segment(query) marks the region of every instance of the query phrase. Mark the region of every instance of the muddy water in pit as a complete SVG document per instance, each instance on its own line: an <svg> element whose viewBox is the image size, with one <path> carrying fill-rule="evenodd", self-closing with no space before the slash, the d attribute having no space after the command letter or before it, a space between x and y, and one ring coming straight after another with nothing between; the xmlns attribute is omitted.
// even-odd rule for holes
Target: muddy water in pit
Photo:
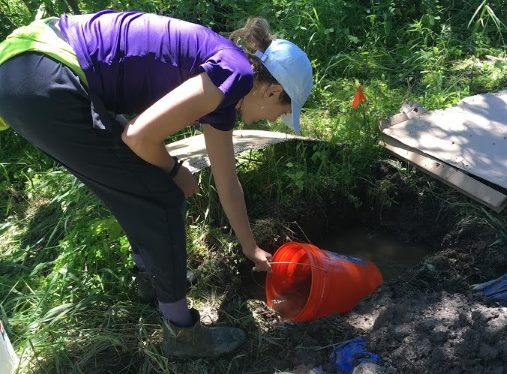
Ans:
<svg viewBox="0 0 507 374"><path fill-rule="evenodd" d="M312 243L319 248L345 255L352 256L371 261L377 265L385 281L395 278L403 272L421 262L424 258L432 253L432 249L416 244L403 242L391 234L376 232L365 227L354 227L352 228L337 228L334 234L330 234L322 240Z"/></svg>
<svg viewBox="0 0 507 374"><path fill-rule="evenodd" d="M341 227L320 240L311 242L319 248L344 255L352 256L371 261L377 265L385 281L395 278L405 271L419 263L427 256L432 253L432 249L419 245L401 241L393 235L372 230L366 227ZM288 294L278 300L274 300L273 309L277 310L280 314L288 318L297 313L302 309L308 296L311 283L311 276L302 280L301 285L287 290ZM248 295L253 298L265 301L265 273L252 272L249 276L244 279Z"/></svg>

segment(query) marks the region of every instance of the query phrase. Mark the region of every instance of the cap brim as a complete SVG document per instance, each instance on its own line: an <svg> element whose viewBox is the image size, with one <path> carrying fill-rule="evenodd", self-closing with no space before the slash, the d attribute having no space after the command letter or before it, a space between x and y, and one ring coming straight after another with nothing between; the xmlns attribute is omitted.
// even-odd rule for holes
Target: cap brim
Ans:
<svg viewBox="0 0 507 374"><path fill-rule="evenodd" d="M294 100L292 100L291 109L292 113L284 115L282 117L283 122L288 126L293 129L293 130L296 134L300 134L300 123L301 107L296 104Z"/></svg>

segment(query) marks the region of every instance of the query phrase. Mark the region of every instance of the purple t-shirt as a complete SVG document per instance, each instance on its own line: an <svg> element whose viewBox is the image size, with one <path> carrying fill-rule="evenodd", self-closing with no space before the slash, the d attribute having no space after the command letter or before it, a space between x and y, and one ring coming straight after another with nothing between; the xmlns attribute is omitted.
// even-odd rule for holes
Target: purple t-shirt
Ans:
<svg viewBox="0 0 507 374"><path fill-rule="evenodd" d="M87 77L90 93L99 98L107 109L116 113L139 114L163 96L186 80L203 72L207 73L211 80L224 94L224 99L216 110L197 120L202 123L208 123L219 129L228 130L233 128L236 118L235 107L238 101L250 91L253 85L253 71L245 53L231 41L205 27L169 17L139 12L118 12L108 10L88 15L65 15L61 17L59 24L61 31L75 51L80 64Z"/></svg>

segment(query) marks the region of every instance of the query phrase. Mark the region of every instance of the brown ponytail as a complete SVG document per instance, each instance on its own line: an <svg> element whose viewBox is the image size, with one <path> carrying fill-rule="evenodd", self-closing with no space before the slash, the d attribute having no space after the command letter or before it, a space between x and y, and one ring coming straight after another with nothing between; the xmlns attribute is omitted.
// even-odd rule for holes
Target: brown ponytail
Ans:
<svg viewBox="0 0 507 374"><path fill-rule="evenodd" d="M253 54L258 50L264 52L269 46L274 37L271 33L270 27L268 22L266 19L259 17L253 17L246 22L245 26L232 32L229 37L233 41L244 49L247 53L253 68L255 81L262 83L279 84L275 78L271 74L264 65L259 58ZM291 100L284 90L279 98L282 103L290 103Z"/></svg>
<svg viewBox="0 0 507 374"><path fill-rule="evenodd" d="M232 32L229 37L237 44L243 47L247 52L252 54L256 52L257 50L264 51L268 48L273 38L271 33L269 24L266 19L259 17L253 17L248 20L244 27Z"/></svg>

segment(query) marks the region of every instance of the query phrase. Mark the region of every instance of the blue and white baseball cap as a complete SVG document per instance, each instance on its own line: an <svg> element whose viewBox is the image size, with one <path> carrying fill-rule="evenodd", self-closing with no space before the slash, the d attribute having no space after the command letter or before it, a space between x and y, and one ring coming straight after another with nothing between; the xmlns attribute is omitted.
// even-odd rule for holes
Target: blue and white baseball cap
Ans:
<svg viewBox="0 0 507 374"><path fill-rule="evenodd" d="M313 75L311 63L305 52L300 49L296 44L284 39L276 39L271 42L269 47L264 52L256 51L255 55L259 58L270 73L280 84L291 99L291 114L283 116L283 121L298 134L300 133L300 116L302 107L307 100L311 92L313 85Z"/></svg>

